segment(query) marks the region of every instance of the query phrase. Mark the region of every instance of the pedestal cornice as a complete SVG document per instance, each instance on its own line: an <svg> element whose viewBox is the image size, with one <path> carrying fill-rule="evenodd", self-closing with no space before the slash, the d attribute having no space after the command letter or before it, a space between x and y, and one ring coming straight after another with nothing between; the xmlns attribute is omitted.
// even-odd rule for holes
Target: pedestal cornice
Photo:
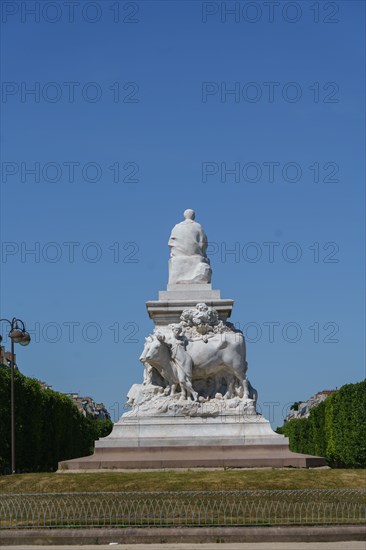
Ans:
<svg viewBox="0 0 366 550"><path fill-rule="evenodd" d="M234 305L234 301L229 299L215 299L209 300L196 297L196 299L176 300L167 300L147 301L146 304L147 310L150 318L154 321L155 325L166 325L172 323L177 323L180 321L180 317L184 309L196 306L199 302L205 302L208 306L213 307L217 310L220 320L225 321L230 316Z"/></svg>

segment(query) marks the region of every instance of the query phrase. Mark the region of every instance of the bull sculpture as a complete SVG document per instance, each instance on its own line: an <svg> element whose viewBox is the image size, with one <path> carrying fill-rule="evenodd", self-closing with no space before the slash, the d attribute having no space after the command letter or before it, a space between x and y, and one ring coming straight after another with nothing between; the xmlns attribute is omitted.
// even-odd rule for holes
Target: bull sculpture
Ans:
<svg viewBox="0 0 366 550"><path fill-rule="evenodd" d="M212 327L202 322L198 331L195 326L193 332L196 337L192 338L192 329L184 323L161 328L145 339L145 345L140 360L145 365L145 376L144 383L156 383L156 374L172 396L179 385L182 399L191 398L196 401L199 395L192 385L196 380L202 388L202 381L213 380L219 386L224 379L226 389L225 398L231 398L236 396L248 398L254 391L246 377L247 370L245 340L242 332L228 329L229 325L224 325L222 321L216 322L214 326L222 329L215 332Z"/></svg>

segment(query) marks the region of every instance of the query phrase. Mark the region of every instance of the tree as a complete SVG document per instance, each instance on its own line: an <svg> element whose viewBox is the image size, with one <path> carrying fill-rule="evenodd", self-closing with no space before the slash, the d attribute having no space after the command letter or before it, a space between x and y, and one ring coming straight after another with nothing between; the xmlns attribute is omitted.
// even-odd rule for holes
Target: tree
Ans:
<svg viewBox="0 0 366 550"><path fill-rule="evenodd" d="M336 467L366 467L366 380L358 383L345 385L330 395L322 403L311 409L308 418L299 418L291 420L278 429L277 432L289 437L291 451L317 455L325 457L329 465Z"/></svg>
<svg viewBox="0 0 366 550"><path fill-rule="evenodd" d="M16 447L16 466L18 471L47 471L56 469L59 461L92 454L95 440L109 433L113 424L109 421L100 421L83 415L69 397L55 391L43 388L38 380L26 377L17 371L14 374L16 433L15 443ZM0 371L0 416L2 420L0 424L0 472L10 471L10 370L3 367Z"/></svg>

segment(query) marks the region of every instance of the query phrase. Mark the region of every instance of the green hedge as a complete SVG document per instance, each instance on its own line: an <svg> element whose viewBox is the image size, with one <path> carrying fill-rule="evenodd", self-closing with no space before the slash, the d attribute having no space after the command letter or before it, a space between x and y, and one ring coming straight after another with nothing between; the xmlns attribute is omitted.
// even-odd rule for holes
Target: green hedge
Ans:
<svg viewBox="0 0 366 550"><path fill-rule="evenodd" d="M293 419L276 431L290 438L290 449L295 452L324 456L331 467L366 467L366 380L359 383L346 385L327 397L327 399L311 410L308 418Z"/></svg>
<svg viewBox="0 0 366 550"><path fill-rule="evenodd" d="M94 442L97 438L106 435L111 431L112 423L108 421L98 421L83 415L69 397L49 389L43 389L38 381L24 376L16 371L14 379L16 432L15 442L16 448L16 470L21 472L30 471L46 471L55 470L59 461L92 454ZM0 472L10 471L11 456L10 429L10 372L8 368L0 367Z"/></svg>

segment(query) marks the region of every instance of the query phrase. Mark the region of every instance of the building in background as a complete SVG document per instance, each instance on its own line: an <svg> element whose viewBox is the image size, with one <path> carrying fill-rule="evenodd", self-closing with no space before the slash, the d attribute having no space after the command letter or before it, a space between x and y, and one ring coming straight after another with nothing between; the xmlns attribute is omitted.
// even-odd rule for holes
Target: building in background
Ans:
<svg viewBox="0 0 366 550"><path fill-rule="evenodd" d="M97 403L90 397L86 396L82 397L77 393L65 393L76 405L80 412L85 416L91 416L95 419L102 420L111 420L110 414L103 403Z"/></svg>
<svg viewBox="0 0 366 550"><path fill-rule="evenodd" d="M324 390L317 393L304 402L295 402L290 411L284 420L285 423L291 420L299 418L305 418L309 416L311 409L318 405L323 401L331 394L337 390Z"/></svg>
<svg viewBox="0 0 366 550"><path fill-rule="evenodd" d="M82 397L77 393L67 393L63 394L71 398L79 410L85 416L89 416L99 420L111 420L110 414L103 403L96 403L90 396ZM5 350L5 346L0 346L0 367L6 368L10 368L11 364L11 352ZM45 382L44 381L38 380L41 387L44 390L52 389L52 386ZM15 369L18 369L16 362L16 355L14 353Z"/></svg>
<svg viewBox="0 0 366 550"><path fill-rule="evenodd" d="M0 366L10 367L11 363L11 352L7 351L6 351L4 346L0 346ZM16 354L14 354L15 369L16 367Z"/></svg>

